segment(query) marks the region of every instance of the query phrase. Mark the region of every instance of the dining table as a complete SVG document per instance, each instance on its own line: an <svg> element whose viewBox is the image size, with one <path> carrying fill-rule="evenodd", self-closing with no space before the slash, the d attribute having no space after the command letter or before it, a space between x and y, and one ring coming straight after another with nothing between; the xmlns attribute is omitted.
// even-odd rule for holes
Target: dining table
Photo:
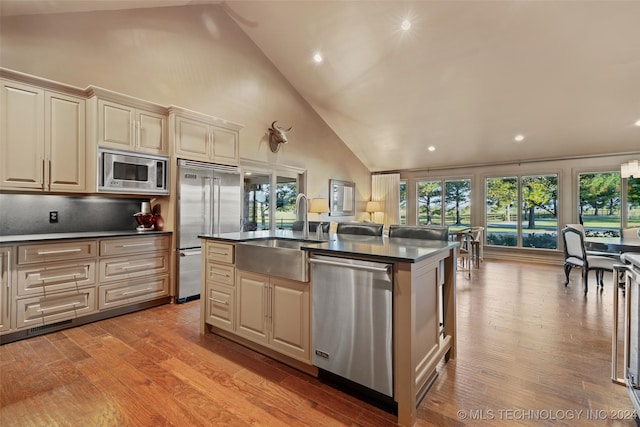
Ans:
<svg viewBox="0 0 640 427"><path fill-rule="evenodd" d="M634 237L585 237L585 247L587 251L596 251L620 254L630 252L640 253L640 238Z"/></svg>

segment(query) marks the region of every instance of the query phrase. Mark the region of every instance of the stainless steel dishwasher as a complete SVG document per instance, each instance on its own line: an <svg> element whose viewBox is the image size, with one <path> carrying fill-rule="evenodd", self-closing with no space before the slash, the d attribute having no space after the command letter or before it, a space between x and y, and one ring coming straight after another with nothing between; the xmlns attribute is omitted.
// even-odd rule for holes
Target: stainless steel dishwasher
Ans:
<svg viewBox="0 0 640 427"><path fill-rule="evenodd" d="M311 266L313 313L312 320L313 364L320 369L343 378L393 399L392 310L393 266L389 264L333 257L313 255L310 259Z"/></svg>

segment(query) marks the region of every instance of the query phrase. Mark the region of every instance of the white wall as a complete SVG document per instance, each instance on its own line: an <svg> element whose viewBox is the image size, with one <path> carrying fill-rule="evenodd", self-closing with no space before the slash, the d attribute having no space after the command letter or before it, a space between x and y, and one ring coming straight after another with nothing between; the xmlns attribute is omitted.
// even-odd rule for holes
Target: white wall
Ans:
<svg viewBox="0 0 640 427"><path fill-rule="evenodd" d="M176 105L242 124L244 128L240 132L240 157L246 159L307 169L307 193L312 197L328 197L328 182L330 178L356 182L358 210L362 210L370 195L370 172L353 154L300 96L273 65L219 6L208 5L116 11L28 16L2 17L0 21L0 66L10 69L83 88L94 85L164 105ZM276 155L269 150L266 130L275 119L284 127L293 126L288 143Z"/></svg>

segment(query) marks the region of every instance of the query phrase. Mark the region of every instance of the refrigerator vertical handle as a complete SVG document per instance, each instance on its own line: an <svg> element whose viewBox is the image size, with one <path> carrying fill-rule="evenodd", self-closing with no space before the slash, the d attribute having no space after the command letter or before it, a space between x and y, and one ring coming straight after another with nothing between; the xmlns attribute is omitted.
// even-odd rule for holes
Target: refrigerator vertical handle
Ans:
<svg viewBox="0 0 640 427"><path fill-rule="evenodd" d="M215 211L214 221L215 233L220 234L221 224L220 225L221 213L221 205L220 201L221 195L221 189L220 178L214 176L214 190L216 193L214 200L216 212Z"/></svg>

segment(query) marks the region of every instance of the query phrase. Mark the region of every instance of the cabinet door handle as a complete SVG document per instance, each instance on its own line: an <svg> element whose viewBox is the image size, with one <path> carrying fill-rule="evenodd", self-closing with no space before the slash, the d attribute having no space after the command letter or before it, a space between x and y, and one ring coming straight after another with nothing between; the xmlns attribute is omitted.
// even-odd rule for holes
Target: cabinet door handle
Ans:
<svg viewBox="0 0 640 427"><path fill-rule="evenodd" d="M51 280L64 279L68 278L73 279L80 276L80 274L74 273L72 274L61 275L55 276L43 277L42 275L38 274L39 280L44 281Z"/></svg>
<svg viewBox="0 0 640 427"><path fill-rule="evenodd" d="M153 267L155 265L151 263L145 263L147 264L142 264L126 265L122 267L123 270L127 270L137 268L149 267Z"/></svg>
<svg viewBox="0 0 640 427"><path fill-rule="evenodd" d="M146 246L150 246L154 244L153 242L148 242L146 243L127 244L125 244L121 245L122 248L135 247Z"/></svg>
<svg viewBox="0 0 640 427"><path fill-rule="evenodd" d="M11 250L10 250L8 251L7 252L6 264L7 276L7 289L6 308L6 312L4 313L9 313L10 307L10 296L11 290L10 292L11 284ZM2 273L0 270L0 278Z"/></svg>
<svg viewBox="0 0 640 427"><path fill-rule="evenodd" d="M211 297L209 300L215 303L226 305L229 305L228 301L225 301Z"/></svg>
<svg viewBox="0 0 640 427"><path fill-rule="evenodd" d="M141 145L141 123L139 119L137 122L137 146L140 147Z"/></svg>
<svg viewBox="0 0 640 427"><path fill-rule="evenodd" d="M148 291L152 290L152 288L146 288L144 289L132 291L122 293L123 296L129 296L129 295L145 293Z"/></svg>
<svg viewBox="0 0 640 427"><path fill-rule="evenodd" d="M228 278L230 277L230 275L226 273L223 273L214 271L213 274L218 276L222 276Z"/></svg>
<svg viewBox="0 0 640 427"><path fill-rule="evenodd" d="M228 254L228 252L226 251L214 251L212 250L209 252L217 255L222 255L227 256Z"/></svg>
<svg viewBox="0 0 640 427"><path fill-rule="evenodd" d="M44 251L37 251L37 255L44 255L57 254L70 253L79 252L82 250L79 248L75 248L73 249L58 250Z"/></svg>
<svg viewBox="0 0 640 427"><path fill-rule="evenodd" d="M57 306L53 307L43 308L38 309L37 312L39 312L39 313L51 310L55 310L62 309L69 307L74 307L79 304L81 303L77 302L72 302L74 303L70 303Z"/></svg>
<svg viewBox="0 0 640 427"><path fill-rule="evenodd" d="M42 158L42 172L41 185L44 190L45 187L45 160L46 159Z"/></svg>

